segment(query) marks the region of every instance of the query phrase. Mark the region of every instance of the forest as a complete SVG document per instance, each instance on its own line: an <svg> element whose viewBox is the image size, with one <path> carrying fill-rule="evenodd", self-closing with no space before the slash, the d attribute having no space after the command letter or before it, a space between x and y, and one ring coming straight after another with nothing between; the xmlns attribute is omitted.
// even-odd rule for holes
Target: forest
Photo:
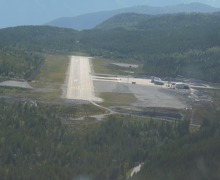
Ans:
<svg viewBox="0 0 220 180"><path fill-rule="evenodd" d="M19 50L12 48L5 48L2 50L0 50L0 76L7 78L26 79L26 80L33 79L34 79L44 61L44 56L38 53L31 52L20 50Z"/></svg>
<svg viewBox="0 0 220 180"><path fill-rule="evenodd" d="M185 53L175 53L168 55L164 54L160 55L154 55L147 57L144 63L144 70L148 75L152 75L166 77L171 77L184 76L182 77L201 79L206 81L215 82L220 82L220 78L219 74L220 70L220 63L219 59L220 55L220 48L218 47L214 47L203 51L199 50L191 50Z"/></svg>
<svg viewBox="0 0 220 180"><path fill-rule="evenodd" d="M133 177L139 179L161 179L161 177L172 177L172 179L182 179L182 174L190 172L199 177L203 175L204 179L209 179L209 177L220 178L218 173L219 167L218 163L220 159L219 153L219 122L210 122L204 121L202 127L191 134L188 120L173 123L169 123L148 119L139 119L127 116L110 116L104 121L87 120L81 123L65 124L64 121L70 114L77 111L77 107L65 105L57 105L53 104L47 105L30 101L8 103L1 99L0 102L0 131L1 135L0 144L0 179L78 179L82 178L93 179L126 179L129 175L129 170L138 164L144 162L145 164L141 173ZM203 173L197 163L200 159L206 168ZM181 169L173 171L177 165ZM192 170L196 167L196 171Z"/></svg>
<svg viewBox="0 0 220 180"><path fill-rule="evenodd" d="M173 180L177 179L181 180L192 179L219 179L220 177L218 172L220 167L219 163L220 157L219 153L220 145L220 140L219 142L220 134L218 129L219 127L219 121L217 121L210 123L205 119L202 126L198 132L187 135L174 141L170 141L166 144L155 148L154 151L149 153L146 163L140 173L131 179L137 180L148 179L155 180L166 179Z"/></svg>
<svg viewBox="0 0 220 180"><path fill-rule="evenodd" d="M132 61L145 64L144 72L148 75L175 76L180 75L215 82L219 82L219 69L216 67L219 62L219 54L218 50L220 45L220 35L219 31L220 27L219 19L220 13L206 14L199 14L193 13L191 14L180 14L152 16L132 14L125 14L119 15L92 30L77 31L73 30L46 26L24 26L12 28L0 29L0 48L3 53L5 48L16 49L13 51L25 51L43 53L47 52L54 53L64 53L83 52L93 56L99 56L122 61ZM113 24L121 23L121 27L107 29L102 26L108 27L108 23ZM196 73L188 73L192 71ZM158 67L158 64L163 65ZM210 75L210 68L212 72ZM196 64L200 66L198 68Z"/></svg>

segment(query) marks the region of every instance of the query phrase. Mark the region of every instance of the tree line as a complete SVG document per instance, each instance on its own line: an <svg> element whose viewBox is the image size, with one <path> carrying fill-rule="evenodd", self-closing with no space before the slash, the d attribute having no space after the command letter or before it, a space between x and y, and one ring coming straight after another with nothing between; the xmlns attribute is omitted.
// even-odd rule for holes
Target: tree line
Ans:
<svg viewBox="0 0 220 180"><path fill-rule="evenodd" d="M176 14L172 15L146 16L140 17L137 15L126 16L121 19L126 22L123 28L103 29L99 28L91 30L78 31L67 29L45 26L24 26L12 28L0 29L0 48L2 52L9 48L18 51L45 53L64 53L83 52L93 56L100 56L112 59L119 59L124 61L131 60L143 63L145 64L145 70L147 74L152 73L156 73L175 76L180 73L181 74L215 82L219 82L219 70L215 67L219 62L219 53L212 51L211 53L209 49L219 49L220 45L220 37L219 30L220 26L219 19L220 13L212 14ZM165 64L164 61L168 64L166 67L156 66L156 64ZM128 26L127 23L130 17L131 22ZM195 64L201 64L197 68ZM151 70L147 69L147 66L151 67ZM198 73L189 74L193 71ZM172 65L173 69L167 67ZM195 52L193 56L191 52ZM208 74L212 71L212 75ZM8 61L11 61L9 56ZM157 71L153 72L154 68ZM202 71L203 75L200 74ZM129 28L124 27L129 26Z"/></svg>
<svg viewBox="0 0 220 180"><path fill-rule="evenodd" d="M148 119L139 119L134 117L122 116L109 116L106 120L99 122L94 120L74 121L70 124L66 125L64 120L73 117L79 109L79 106L74 106L54 104L49 105L31 101L8 103L1 99L0 102L0 133L1 137L0 142L0 179L75 179L83 177L89 179L126 179L129 175L130 169L141 163L145 163L140 173L131 179L161 179L165 178L174 179L183 179L195 177L206 179L219 179L219 168L218 163L220 159L219 152L220 145L219 140L219 121L214 121L204 120L200 129L190 130L188 119L172 123L164 122Z"/></svg>
<svg viewBox="0 0 220 180"><path fill-rule="evenodd" d="M141 170L142 171L131 179L136 180L149 179L153 180L168 179L173 180L178 179L182 180L189 179L202 179L206 180L213 179L219 179L220 177L219 173L220 168L219 163L220 157L219 153L220 147L220 143L219 139L220 135L219 130L218 131L220 125L218 120L212 122L211 124L209 120L204 120L201 127L199 131L189 134L181 138L175 140L171 140L165 144L154 149L149 155L144 165Z"/></svg>
<svg viewBox="0 0 220 180"><path fill-rule="evenodd" d="M38 53L31 52L27 51L19 50L12 48L5 48L4 50L0 50L0 76L13 78L24 79L31 79L36 75L39 70L45 59L44 56Z"/></svg>
<svg viewBox="0 0 220 180"><path fill-rule="evenodd" d="M0 133L1 137L0 142L0 179L76 179L80 177L87 177L91 179L125 179L129 170L137 164L149 158L149 154L157 147L167 143L172 140L184 137L189 133L189 121L183 121L175 124L149 120L143 120L125 116L111 116L104 121L100 122L93 120L87 120L80 122L73 121L73 124L67 126L63 123L65 118L67 119L77 113L78 106L41 104L37 102L29 101L10 103L0 100Z"/></svg>
<svg viewBox="0 0 220 180"><path fill-rule="evenodd" d="M183 53L164 54L160 55L154 55L146 57L146 59L144 63L144 71L149 75L158 75L164 77L171 77L182 76L184 77L200 79L208 81L216 82L220 82L220 63L219 59L220 55L220 48L218 47L213 47L203 51L199 50L191 50L187 52Z"/></svg>

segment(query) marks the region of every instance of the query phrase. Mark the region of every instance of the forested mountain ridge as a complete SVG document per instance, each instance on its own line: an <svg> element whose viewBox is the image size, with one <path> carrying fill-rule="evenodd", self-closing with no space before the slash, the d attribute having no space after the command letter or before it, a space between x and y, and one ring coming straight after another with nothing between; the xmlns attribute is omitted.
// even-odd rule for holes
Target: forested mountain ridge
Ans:
<svg viewBox="0 0 220 180"><path fill-rule="evenodd" d="M101 29L107 31L124 31L130 33L126 40L131 39L135 36L132 32L136 32L136 38L142 34L142 38L138 39L138 45L143 44L137 49L139 57L142 56L144 64L144 70L148 75L167 76L175 76L179 75L187 77L191 77L211 81L219 82L220 80L219 76L220 68L220 52L219 45L220 35L218 29L220 29L220 22L219 24L220 13L208 14L202 14L198 13L186 14L162 15L153 16L136 14L132 14L124 14L118 15L97 26L97 29ZM127 55L135 49L135 48L127 52ZM123 47L127 47L125 43ZM137 47L137 44L133 45Z"/></svg>
<svg viewBox="0 0 220 180"><path fill-rule="evenodd" d="M219 32L220 22L218 21L220 17L220 13L215 13L213 14L180 14L170 15L150 16L140 15L135 14L135 16L131 22L133 28L132 30L120 28L105 30L96 29L79 32L69 29L60 28L45 26L28 26L0 29L0 47L5 47L9 46L38 51L72 51L75 49L79 48L83 51L87 51L96 55L115 54L115 56L120 55L125 57L140 56L155 54L165 54L177 52L185 52L192 49L206 49L211 47L220 46L219 40L220 38ZM124 21L129 21L129 15L134 16L134 14L125 14L118 17L123 17L121 22ZM136 17L140 17L141 21L137 23L135 22Z"/></svg>
<svg viewBox="0 0 220 180"><path fill-rule="evenodd" d="M77 36L78 32L71 29L57 28L46 26L19 26L17 27L0 29L0 47L2 48L6 47L10 47L20 49L26 49L26 50L42 52L45 51L68 51L68 47L70 47L71 43L75 43L76 41Z"/></svg>
<svg viewBox="0 0 220 180"><path fill-rule="evenodd" d="M149 19L153 17L154 16L149 15L133 13L121 13L123 14L116 15L100 24L95 27L97 29L107 30L119 28L130 29L137 29L137 27L136 26L143 21L149 18Z"/></svg>
<svg viewBox="0 0 220 180"><path fill-rule="evenodd" d="M149 15L133 13L124 13L115 16L98 25L96 28L98 29L109 30L117 28L120 28L136 30L152 30L156 30L160 28L163 29L168 29L172 30L176 28L177 28L183 31L186 29L184 28L191 28L189 27L195 28L199 27L199 26L203 28L206 26L207 28L211 28L214 26L219 27L219 22L218 20L220 16L220 13L214 13L210 14L202 13L179 13L175 14L157 15Z"/></svg>
<svg viewBox="0 0 220 180"><path fill-rule="evenodd" d="M29 26L1 29L0 32L0 49L9 48L22 49L27 51L44 52L84 52L93 56L103 56L103 57L120 59L124 61L137 61L143 63L146 75L175 76L179 75L211 81L220 82L219 59L220 35L219 31L220 27L220 13L208 14L193 13L191 14L180 14L152 16L133 14L123 14L116 17L116 21L109 20L111 25L116 22L113 29L97 29L82 31L81 32L70 29L59 28L46 26Z"/></svg>
<svg viewBox="0 0 220 180"><path fill-rule="evenodd" d="M109 11L105 11L86 14L81 15L74 17L64 17L57 19L54 20L50 22L46 23L46 25L49 25L59 27L70 28L78 30L92 29L93 28L99 24L112 17L119 14L124 13L136 13L141 14L156 15L163 14L184 13L193 13L191 12L200 13L211 13L215 12L220 11L220 9L216 8L200 3L191 3L189 4L181 4L170 6L158 7L154 7L146 5L143 5L120 9Z"/></svg>

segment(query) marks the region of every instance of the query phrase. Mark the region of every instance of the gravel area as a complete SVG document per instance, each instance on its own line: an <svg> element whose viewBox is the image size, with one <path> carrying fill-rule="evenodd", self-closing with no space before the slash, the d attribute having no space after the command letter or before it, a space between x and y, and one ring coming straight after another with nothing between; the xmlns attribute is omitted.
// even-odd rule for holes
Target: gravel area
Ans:
<svg viewBox="0 0 220 180"><path fill-rule="evenodd" d="M159 86L144 86L135 84L115 82L97 81L98 80L94 81L95 92L97 96L101 93L106 92L127 93L133 93L134 95L137 99L137 101L132 103L131 106L140 107L158 107L175 108L180 109L185 108L187 107L187 103L180 97L176 95L171 95L173 94L169 92L173 90L171 90L163 88Z"/></svg>
<svg viewBox="0 0 220 180"><path fill-rule="evenodd" d="M19 81L3 81L5 82L1 82L0 85L0 86L5 87L13 87L27 89L33 89L33 87L31 87L28 83L24 81L25 82Z"/></svg>
<svg viewBox="0 0 220 180"><path fill-rule="evenodd" d="M137 68L140 66L136 64L131 64L121 63L111 63L114 65L127 68Z"/></svg>

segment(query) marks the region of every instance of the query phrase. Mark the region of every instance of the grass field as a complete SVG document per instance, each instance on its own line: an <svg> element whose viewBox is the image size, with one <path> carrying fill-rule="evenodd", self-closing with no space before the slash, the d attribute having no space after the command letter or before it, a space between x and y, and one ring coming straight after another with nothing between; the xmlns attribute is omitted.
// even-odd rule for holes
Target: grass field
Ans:
<svg viewBox="0 0 220 180"><path fill-rule="evenodd" d="M140 64L139 68L129 68L121 67L113 65L111 64L117 62L112 60L101 58L95 58L92 60L93 68L94 72L96 73L103 74L107 74L122 75L126 75L130 74L132 75L139 74L143 72L143 66L141 65Z"/></svg>
<svg viewBox="0 0 220 180"><path fill-rule="evenodd" d="M66 76L66 74L69 62L69 58L68 55L47 55L49 54L43 56L45 56L45 61L41 68L39 73L37 76L33 81L29 83L34 89L32 90L28 90L20 88L18 88L0 87L0 94L4 96L9 96L22 97L34 99L45 100L63 100L60 98L62 94L62 88L64 84ZM8 80L6 78L2 77L0 77L0 81Z"/></svg>
<svg viewBox="0 0 220 180"><path fill-rule="evenodd" d="M36 81L44 84L53 83L58 84L62 84L64 81L66 76L65 73L66 73L69 62L69 57L64 55L47 55L46 58L45 63L42 68L39 75L37 77Z"/></svg>
<svg viewBox="0 0 220 180"><path fill-rule="evenodd" d="M0 76L0 82L2 82L8 80L8 78Z"/></svg>
<svg viewBox="0 0 220 180"><path fill-rule="evenodd" d="M46 55L46 59L44 64L41 69L39 74L34 82L31 83L32 86L37 89L32 95L41 99L58 99L61 97L62 93L62 87L65 81L66 75L67 70L69 62L69 57L66 55Z"/></svg>
<svg viewBox="0 0 220 180"><path fill-rule="evenodd" d="M18 88L10 87L0 87L0 93L1 95L12 96L20 96L24 95L26 96L31 93L31 90L27 89Z"/></svg>
<svg viewBox="0 0 220 180"><path fill-rule="evenodd" d="M113 73L107 66L112 63L113 63L113 61L101 58L94 58L93 61L92 59L93 69L95 73L106 74L111 74Z"/></svg>
<svg viewBox="0 0 220 180"><path fill-rule="evenodd" d="M102 104L102 105L107 106L129 106L129 105L137 100L135 96L133 94L129 93L121 93L106 92L102 93L100 97L105 101Z"/></svg>

